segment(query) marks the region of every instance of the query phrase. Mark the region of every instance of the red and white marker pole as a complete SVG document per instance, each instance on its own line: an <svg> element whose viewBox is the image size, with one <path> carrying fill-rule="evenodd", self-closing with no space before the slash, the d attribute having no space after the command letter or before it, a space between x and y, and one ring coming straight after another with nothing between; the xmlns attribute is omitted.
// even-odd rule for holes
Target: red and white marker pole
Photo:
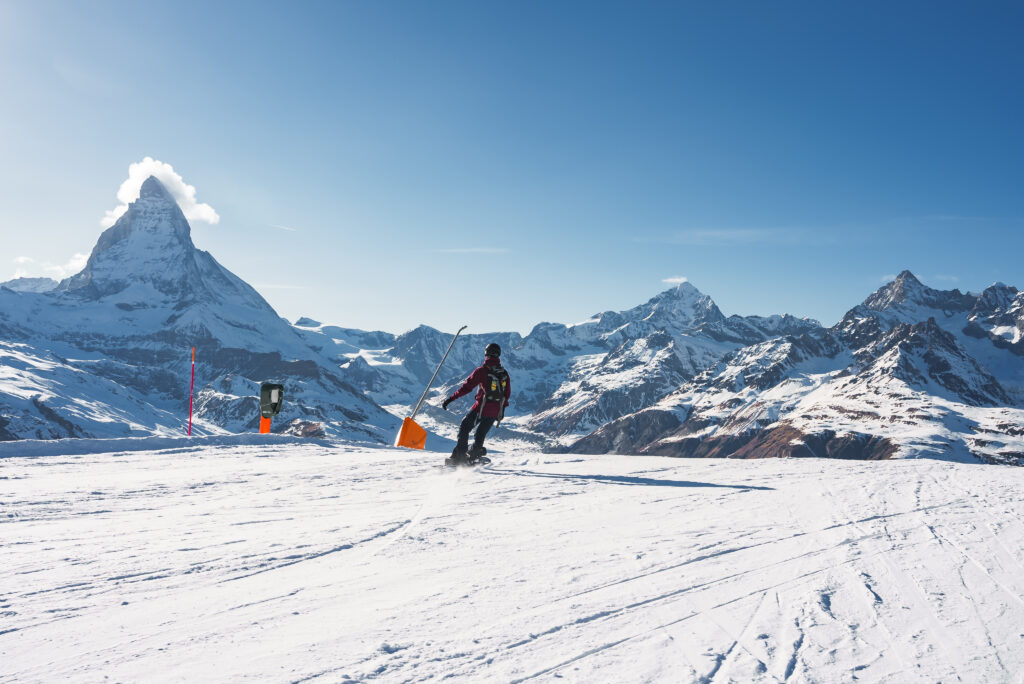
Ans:
<svg viewBox="0 0 1024 684"><path fill-rule="evenodd" d="M191 373L190 396L189 422L188 429L188 435L191 435L192 420L193 400L195 365L195 346L192 349L192 366Z"/></svg>

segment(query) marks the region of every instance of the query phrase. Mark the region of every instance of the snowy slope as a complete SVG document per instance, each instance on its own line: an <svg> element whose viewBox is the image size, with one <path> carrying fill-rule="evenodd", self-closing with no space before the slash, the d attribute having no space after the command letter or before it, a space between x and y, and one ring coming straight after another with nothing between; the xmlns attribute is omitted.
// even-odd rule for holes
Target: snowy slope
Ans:
<svg viewBox="0 0 1024 684"><path fill-rule="evenodd" d="M103 362L98 360L73 362L49 352L42 354L27 344L0 342L0 409L0 441L22 439L27 437L57 439L65 437L102 436L126 436L134 434L182 434L177 427L181 417L159 408L121 384L100 374L88 372L81 367ZM197 425L197 431L209 431L208 427Z"/></svg>
<svg viewBox="0 0 1024 684"><path fill-rule="evenodd" d="M0 680L17 682L88 681L534 681L1018 681L1024 668L1024 470L919 460L866 463L802 459L752 461L506 454L485 470L442 472L432 457L340 446L277 443L263 446L229 444L90 455L0 459L4 489L0 536Z"/></svg>

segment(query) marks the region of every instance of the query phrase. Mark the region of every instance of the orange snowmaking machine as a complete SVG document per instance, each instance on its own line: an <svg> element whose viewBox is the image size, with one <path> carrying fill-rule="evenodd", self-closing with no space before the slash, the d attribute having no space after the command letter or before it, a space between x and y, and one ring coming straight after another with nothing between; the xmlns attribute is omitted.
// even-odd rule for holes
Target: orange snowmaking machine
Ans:
<svg viewBox="0 0 1024 684"><path fill-rule="evenodd" d="M395 446L413 449L425 449L427 435L426 430L418 424L414 420L422 405L432 384L459 336L468 326L464 326L459 329L434 372L423 393L416 404L411 416L405 418L396 439Z"/></svg>
<svg viewBox="0 0 1024 684"><path fill-rule="evenodd" d="M271 419L280 412L283 401L283 385L272 383L264 383L261 385L260 398L260 433L269 433L271 428Z"/></svg>

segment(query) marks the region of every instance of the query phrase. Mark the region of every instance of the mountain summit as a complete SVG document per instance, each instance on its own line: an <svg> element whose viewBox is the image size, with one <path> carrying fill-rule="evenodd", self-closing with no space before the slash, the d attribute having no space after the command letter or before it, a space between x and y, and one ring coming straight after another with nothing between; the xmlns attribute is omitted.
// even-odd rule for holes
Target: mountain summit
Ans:
<svg viewBox="0 0 1024 684"><path fill-rule="evenodd" d="M687 281L658 294L646 303L624 313L629 318L637 318L657 324L670 330L684 330L694 328L700 325L725 320L724 316L712 299Z"/></svg>
<svg viewBox="0 0 1024 684"><path fill-rule="evenodd" d="M704 294L689 282L685 282L663 291L644 303L624 311L606 311L593 316L588 320L570 327L576 337L594 343L617 344L628 338L634 338L661 330L679 333L692 331L703 325L724 321L725 317L711 298Z"/></svg>
<svg viewBox="0 0 1024 684"><path fill-rule="evenodd" d="M181 210L159 180L151 176L143 183L139 197L113 225L101 234L83 271L63 281L58 290L74 292L91 300L119 293L134 284L144 283L161 295L177 296L182 292L185 279L196 276L190 227ZM140 303L152 302L152 292L140 293Z"/></svg>
<svg viewBox="0 0 1024 684"><path fill-rule="evenodd" d="M956 312L967 310L974 304L976 297L962 293L957 289L946 291L937 290L927 287L909 270L904 270L891 282L876 291L862 303L865 308L875 311L885 311L890 310L909 311L919 308Z"/></svg>
<svg viewBox="0 0 1024 684"><path fill-rule="evenodd" d="M58 290L86 299L111 301L124 310L170 307L179 310L191 304L223 304L256 310L262 315L276 316L269 304L251 287L225 269L207 252L197 249L192 241L190 225L175 200L158 179L151 175L142 185L139 198L133 202L115 224L101 234L84 269L61 283Z"/></svg>

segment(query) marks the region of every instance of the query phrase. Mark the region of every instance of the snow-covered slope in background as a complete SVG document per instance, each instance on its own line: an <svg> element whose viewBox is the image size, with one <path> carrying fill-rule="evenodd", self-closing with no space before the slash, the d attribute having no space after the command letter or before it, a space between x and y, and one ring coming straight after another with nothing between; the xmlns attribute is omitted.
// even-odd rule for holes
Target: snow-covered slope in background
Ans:
<svg viewBox="0 0 1024 684"><path fill-rule="evenodd" d="M805 459L738 461L518 453L477 471L446 472L408 452L277 443L0 460L6 491L0 536L0 679L27 683L63 681L480 681L664 682L1017 681L1024 670L1024 470L918 460L871 463Z"/></svg>
<svg viewBox="0 0 1024 684"><path fill-rule="evenodd" d="M104 437L181 432L188 418L190 348L197 347L196 431L200 434L254 429L258 422L258 385L267 380L286 384L286 407L276 423L284 429L306 434L331 434L391 441L397 420L347 383L335 363L319 354L251 287L193 244L189 225L178 206L158 180L151 177L143 183L139 199L99 239L82 271L43 293L0 288L0 364L5 381L0 387L0 435L9 439L73 436Z"/></svg>

